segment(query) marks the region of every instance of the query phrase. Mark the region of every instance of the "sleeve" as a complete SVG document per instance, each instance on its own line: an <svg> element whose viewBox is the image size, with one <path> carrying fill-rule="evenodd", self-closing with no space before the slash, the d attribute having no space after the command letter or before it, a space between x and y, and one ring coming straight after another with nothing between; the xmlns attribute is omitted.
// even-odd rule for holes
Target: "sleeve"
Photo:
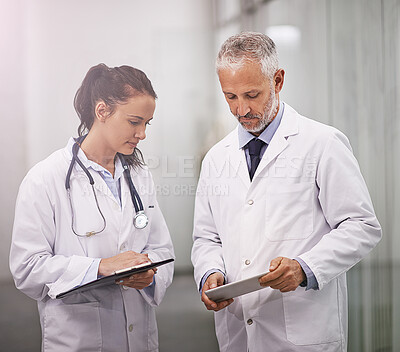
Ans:
<svg viewBox="0 0 400 352"><path fill-rule="evenodd" d="M300 285L300 287L306 287L306 291L310 289L318 290L318 283L314 274L307 264L304 261L297 257L298 258L294 258L301 266L302 269L306 276L306 278Z"/></svg>
<svg viewBox="0 0 400 352"><path fill-rule="evenodd" d="M353 154L347 138L337 130L328 141L322 154L317 169L316 183L319 189L319 201L326 220L332 230L327 234L309 251L299 256L309 267L315 275L320 290L332 280L347 271L369 253L380 240L382 235L380 225L376 217L366 184L361 174L359 166Z"/></svg>
<svg viewBox="0 0 400 352"><path fill-rule="evenodd" d="M21 184L17 198L10 254L10 269L14 279L16 287L30 297L36 300L43 300L47 295L54 299L57 294L79 285L95 259L76 255L71 256L55 255L53 250L55 242L56 226L54 218L54 206L51 201L46 184L40 174L29 172Z"/></svg>
<svg viewBox="0 0 400 352"><path fill-rule="evenodd" d="M224 273L219 270L212 269L212 270L207 271L202 278L199 289L200 294L201 294L204 284L210 275L211 275L218 272L222 274L224 277L224 285L226 282L226 277Z"/></svg>
<svg viewBox="0 0 400 352"><path fill-rule="evenodd" d="M223 260L222 243L217 230L210 204L209 195L207 191L208 178L210 177L209 162L207 156L203 162L196 194L194 217L193 242L191 257L194 268L194 276L197 286L200 287L202 279L207 272L211 270L218 271L226 275L225 265Z"/></svg>
<svg viewBox="0 0 400 352"><path fill-rule="evenodd" d="M150 201L154 208L152 211L152 215L148 214L149 218L150 233L147 244L143 250L143 253L147 253L149 258L153 262L160 261L171 258L175 258L173 247L168 228L165 221L156 198L156 194L154 184L150 172L148 172ZM162 300L168 287L172 282L174 270L174 263L170 263L159 267L153 281L152 285L140 291L144 299L152 306L158 306Z"/></svg>

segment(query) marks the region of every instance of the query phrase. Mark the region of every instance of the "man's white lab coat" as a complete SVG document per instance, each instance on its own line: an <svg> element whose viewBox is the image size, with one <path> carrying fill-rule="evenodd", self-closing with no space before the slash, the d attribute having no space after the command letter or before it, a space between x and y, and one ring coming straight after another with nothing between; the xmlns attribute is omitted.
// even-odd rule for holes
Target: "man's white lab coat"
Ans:
<svg viewBox="0 0 400 352"><path fill-rule="evenodd" d="M299 286L295 291L284 293L268 288L236 298L233 304L215 314L216 330L221 352L312 351L342 352L347 350L347 301L346 272L369 252L381 239L381 229L375 215L368 191L348 141L342 133L333 128L303 117L286 104L282 120L258 167L252 182L250 182L244 151L239 149L237 129L213 147L204 159L196 198L192 258L195 269L195 279L198 285L206 271L217 268L225 273L228 283L253 276L268 271L270 261L279 256L291 258L299 257L311 268L317 279L319 290L307 290Z"/></svg>
<svg viewBox="0 0 400 352"><path fill-rule="evenodd" d="M121 191L122 209L102 178L97 172L91 170L100 207L106 219L107 225L105 231L91 237L78 237L71 231L71 211L65 187L65 179L71 159L70 151L66 148L56 152L30 170L21 185L17 201L10 258L10 266L17 288L38 302L42 332L42 351L69 351L158 351L158 338L154 307L160 303L173 277L173 264L168 264L159 268L152 286L142 290L138 290L114 285L89 291L63 300L55 299L56 295L80 284L94 258L107 258L128 250L148 254L152 262L173 257L173 248L168 230L158 205L151 175L147 169L139 169L131 172L132 179L141 197L149 222L145 229L136 229L133 224L134 209L126 180L121 177ZM76 163L71 178L71 188L75 219L74 229L79 233L100 229L103 223L98 211L88 178Z"/></svg>

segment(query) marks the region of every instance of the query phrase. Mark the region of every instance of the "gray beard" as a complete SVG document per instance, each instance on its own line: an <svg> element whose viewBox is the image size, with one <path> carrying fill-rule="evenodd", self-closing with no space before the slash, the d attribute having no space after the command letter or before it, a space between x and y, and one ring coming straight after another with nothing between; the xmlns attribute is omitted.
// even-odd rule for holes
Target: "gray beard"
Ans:
<svg viewBox="0 0 400 352"><path fill-rule="evenodd" d="M263 131L271 122L275 116L278 109L279 100L277 99L275 94L271 94L266 105L266 106L263 117L259 117L255 116L253 117L259 118L259 120L257 124L252 128L247 127L246 124L242 124L243 128L245 128L247 132L254 133L258 133ZM271 91L273 91L272 88Z"/></svg>

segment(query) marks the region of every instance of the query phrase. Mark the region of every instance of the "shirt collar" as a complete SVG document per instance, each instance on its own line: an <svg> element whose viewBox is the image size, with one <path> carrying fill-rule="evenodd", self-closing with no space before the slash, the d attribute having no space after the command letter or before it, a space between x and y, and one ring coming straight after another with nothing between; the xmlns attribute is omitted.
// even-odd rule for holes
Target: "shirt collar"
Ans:
<svg viewBox="0 0 400 352"><path fill-rule="evenodd" d="M284 109L284 103L280 102L278 114L274 119L261 134L257 138L261 140L267 144L271 144L270 143L273 137L280 124L283 115ZM249 132L239 123L238 129L239 149L241 149L251 140L256 137Z"/></svg>
<svg viewBox="0 0 400 352"><path fill-rule="evenodd" d="M112 177L111 173L106 169L102 166L88 159L85 154L81 148L79 148L78 153L78 157L86 168L90 170L90 168L106 176ZM123 174L124 169L123 168L121 161L119 157L117 157L115 163L115 165L114 180L118 180ZM72 159L72 148L75 143L75 139L71 137L68 142L67 147L67 149L70 154L70 155Z"/></svg>

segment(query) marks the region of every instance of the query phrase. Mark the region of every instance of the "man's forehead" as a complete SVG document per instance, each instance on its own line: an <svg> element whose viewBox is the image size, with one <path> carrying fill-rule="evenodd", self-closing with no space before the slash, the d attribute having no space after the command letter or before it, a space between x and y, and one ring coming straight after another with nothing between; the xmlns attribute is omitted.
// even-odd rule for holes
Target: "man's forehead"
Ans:
<svg viewBox="0 0 400 352"><path fill-rule="evenodd" d="M262 73L261 68L259 64L246 64L237 68L231 68L227 67L219 70L218 74L221 85L223 90L232 88L240 85L242 89L248 90L257 89L261 86L268 85L268 78Z"/></svg>

